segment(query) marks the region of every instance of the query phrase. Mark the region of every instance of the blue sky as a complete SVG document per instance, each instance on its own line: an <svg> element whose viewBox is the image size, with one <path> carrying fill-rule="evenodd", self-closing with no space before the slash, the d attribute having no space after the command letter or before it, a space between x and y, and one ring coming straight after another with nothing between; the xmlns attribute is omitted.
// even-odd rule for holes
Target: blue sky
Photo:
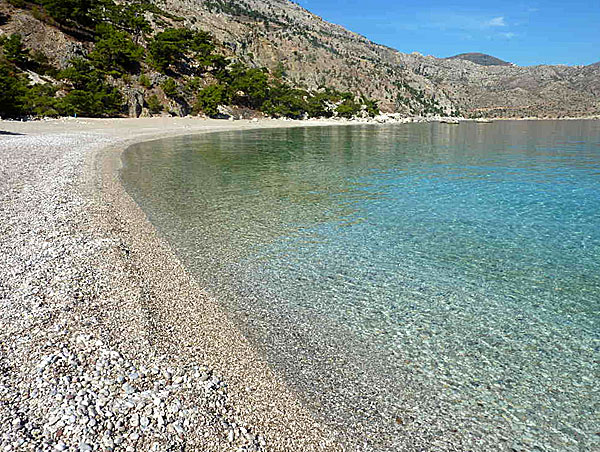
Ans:
<svg viewBox="0 0 600 452"><path fill-rule="evenodd" d="M600 0L496 1L492 2L468 0L464 1L416 0L296 0L301 6L331 22L337 23L374 41L408 53L417 51L423 54L444 57L466 52L483 52L520 65L551 64L567 64L571 65L590 64L600 61Z"/></svg>

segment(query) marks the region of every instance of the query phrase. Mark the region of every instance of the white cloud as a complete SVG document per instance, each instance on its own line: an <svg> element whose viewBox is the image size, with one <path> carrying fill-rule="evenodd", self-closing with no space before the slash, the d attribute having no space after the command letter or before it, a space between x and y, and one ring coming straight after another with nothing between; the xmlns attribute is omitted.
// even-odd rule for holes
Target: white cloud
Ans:
<svg viewBox="0 0 600 452"><path fill-rule="evenodd" d="M505 16L487 17L480 15L456 13L457 12L443 12L437 11L432 13L421 22L419 22L419 28L434 28L444 30L457 30L469 32L483 31L495 28L508 27L509 25L506 20Z"/></svg>
<svg viewBox="0 0 600 452"><path fill-rule="evenodd" d="M487 26L494 27L503 27L507 25L505 21L504 16L501 16L493 18L486 23Z"/></svg>
<svg viewBox="0 0 600 452"><path fill-rule="evenodd" d="M507 39L511 39L517 36L517 34L512 32L507 32L505 33L500 33L500 37L501 36Z"/></svg>

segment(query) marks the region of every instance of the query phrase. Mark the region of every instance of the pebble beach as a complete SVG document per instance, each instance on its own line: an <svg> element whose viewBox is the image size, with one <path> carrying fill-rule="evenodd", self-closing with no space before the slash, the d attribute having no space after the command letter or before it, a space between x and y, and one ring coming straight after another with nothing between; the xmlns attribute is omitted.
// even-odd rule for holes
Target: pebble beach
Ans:
<svg viewBox="0 0 600 452"><path fill-rule="evenodd" d="M190 118L150 118L105 120L71 119L24 122L0 121L0 451L24 450L91 451L179 450L230 451L343 450L343 440L316 421L278 375L274 374L219 307L193 280L119 182L120 154L129 144L167 136L261 127L282 127L328 124L324 122L259 121L221 121Z"/></svg>

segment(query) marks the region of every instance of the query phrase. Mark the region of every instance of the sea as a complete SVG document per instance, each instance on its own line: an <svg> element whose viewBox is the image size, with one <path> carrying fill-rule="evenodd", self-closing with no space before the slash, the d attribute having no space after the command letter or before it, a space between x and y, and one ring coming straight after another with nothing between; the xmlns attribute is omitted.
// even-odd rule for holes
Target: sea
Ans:
<svg viewBox="0 0 600 452"><path fill-rule="evenodd" d="M202 287L226 309L241 331L317 417L339 433L351 450L583 451L600 450L600 120L567 121L496 121L492 123L364 125L349 125L222 132L158 140L134 145L124 153L121 177L126 188Z"/></svg>

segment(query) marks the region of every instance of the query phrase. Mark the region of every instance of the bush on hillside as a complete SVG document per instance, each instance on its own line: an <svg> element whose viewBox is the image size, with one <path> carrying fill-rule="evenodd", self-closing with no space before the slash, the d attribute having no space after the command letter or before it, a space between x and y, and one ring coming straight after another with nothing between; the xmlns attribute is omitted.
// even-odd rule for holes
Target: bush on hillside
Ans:
<svg viewBox="0 0 600 452"><path fill-rule="evenodd" d="M153 94L146 99L146 103L151 114L156 114L160 113L163 109L163 106L156 94Z"/></svg>
<svg viewBox="0 0 600 452"><path fill-rule="evenodd" d="M177 84L174 79L170 78L167 78L161 85L161 87L166 96L170 98L174 98L178 96L179 92Z"/></svg>
<svg viewBox="0 0 600 452"><path fill-rule="evenodd" d="M57 87L50 84L37 84L29 88L28 91L24 97L24 108L27 113L38 117L56 117L64 113L64 107L61 99L55 97Z"/></svg>
<svg viewBox="0 0 600 452"><path fill-rule="evenodd" d="M99 0L41 0L39 2L50 16L59 23L72 26L76 25L80 25L88 27L92 27L98 20L94 13L96 12L96 7L100 6L99 3L107 3Z"/></svg>
<svg viewBox="0 0 600 452"><path fill-rule="evenodd" d="M152 86L152 82L149 77L145 74L141 74L139 78L139 83L144 87L147 89L151 88Z"/></svg>
<svg viewBox="0 0 600 452"><path fill-rule="evenodd" d="M335 110L339 117L346 118L351 118L357 115L361 110L361 104L355 102L351 93L344 93L340 96L344 99L340 105Z"/></svg>
<svg viewBox="0 0 600 452"><path fill-rule="evenodd" d="M0 44L2 45L5 58L10 62L20 67L24 67L29 60L29 51L25 47L19 34L13 33L8 38L4 37L0 37Z"/></svg>
<svg viewBox="0 0 600 452"><path fill-rule="evenodd" d="M292 88L285 84L281 83L275 83L271 88L269 92L269 98L263 103L262 110L269 115L277 117L286 117L296 119L300 119L307 113L308 105L305 99L309 94L305 91Z"/></svg>
<svg viewBox="0 0 600 452"><path fill-rule="evenodd" d="M374 117L380 114L380 110L377 101L363 97L361 101L365 108L366 113L371 117Z"/></svg>
<svg viewBox="0 0 600 452"><path fill-rule="evenodd" d="M118 30L113 26L106 23L96 26L97 41L92 52L88 55L90 59L96 67L104 71L111 72L118 76L124 73L130 73L139 72L140 64L144 54L144 49L140 46L134 43L127 33Z"/></svg>
<svg viewBox="0 0 600 452"><path fill-rule="evenodd" d="M255 109L260 109L269 96L269 81L266 69L248 68L243 65L238 63L229 70L229 84L232 101L237 105L244 106Z"/></svg>
<svg viewBox="0 0 600 452"><path fill-rule="evenodd" d="M28 87L28 83L26 77L19 73L16 67L5 60L0 58L0 116L4 118L9 117L13 118L21 116L25 114L24 105L24 98L27 93Z"/></svg>
<svg viewBox="0 0 600 452"><path fill-rule="evenodd" d="M338 94L331 90L325 90L324 92L312 93L314 94L307 99L307 114L311 117L324 117L328 118L334 115L330 106L334 104L339 99Z"/></svg>
<svg viewBox="0 0 600 452"><path fill-rule="evenodd" d="M108 84L100 71L96 69L87 61L79 58L70 61L70 66L59 74L60 78L70 83L72 88L62 100L61 108L65 114L94 117L111 116L118 116L122 114L124 107L123 97L118 89Z"/></svg>
<svg viewBox="0 0 600 452"><path fill-rule="evenodd" d="M153 67L160 72L165 73L182 61L188 52L192 53L202 66L208 66L211 61L210 56L215 47L212 38L208 33L200 31L194 31L183 28L171 28L157 34L148 44L149 60Z"/></svg>
<svg viewBox="0 0 600 452"><path fill-rule="evenodd" d="M106 20L118 28L134 36L136 40L144 34L150 33L152 29L149 22L146 20L145 15L149 8L149 3L145 0L135 0L120 5L112 4L111 8L108 8L107 16Z"/></svg>
<svg viewBox="0 0 600 452"><path fill-rule="evenodd" d="M196 102L194 106L194 113L204 112L208 117L214 117L219 114L218 107L220 105L227 105L230 101L227 88L226 86L219 84L210 85L199 91L196 98Z"/></svg>

